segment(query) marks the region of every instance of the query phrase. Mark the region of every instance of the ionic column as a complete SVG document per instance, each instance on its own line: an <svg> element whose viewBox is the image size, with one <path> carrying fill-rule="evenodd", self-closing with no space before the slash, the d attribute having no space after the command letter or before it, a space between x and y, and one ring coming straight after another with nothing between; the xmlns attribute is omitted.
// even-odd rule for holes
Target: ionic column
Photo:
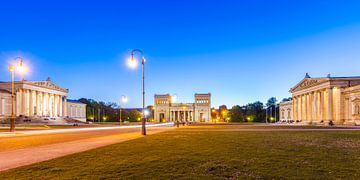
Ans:
<svg viewBox="0 0 360 180"><path fill-rule="evenodd" d="M35 110L34 114L38 116L39 115L38 111L39 113L39 106L38 108L39 103L38 92L36 91L34 91L35 97L35 107L37 108L34 108Z"/></svg>
<svg viewBox="0 0 360 180"><path fill-rule="evenodd" d="M292 111L294 119L293 117L293 120L296 120L296 98L297 97L293 96L292 107L293 111Z"/></svg>
<svg viewBox="0 0 360 180"><path fill-rule="evenodd" d="M43 95L43 116L47 116L48 115L47 112L48 111L47 106L48 102L47 99L48 101L47 97L47 93L43 92L42 97Z"/></svg>
<svg viewBox="0 0 360 180"><path fill-rule="evenodd" d="M180 121L180 111L177 111L177 120Z"/></svg>
<svg viewBox="0 0 360 180"><path fill-rule="evenodd" d="M21 107L22 111L21 114L24 115L26 115L26 102L27 104L26 97L26 91L27 90L23 89L22 94L22 105L21 103L22 109Z"/></svg>
<svg viewBox="0 0 360 180"><path fill-rule="evenodd" d="M19 116L21 114L21 110L22 106L21 107L22 102L21 104L22 100L21 97L22 97L21 93L22 93L20 89L18 89L16 93L16 116Z"/></svg>
<svg viewBox="0 0 360 180"><path fill-rule="evenodd" d="M63 96L60 96L59 103L59 116L62 117L63 117ZM154 113L155 115L156 117L156 113Z"/></svg>
<svg viewBox="0 0 360 180"><path fill-rule="evenodd" d="M33 116L34 115L34 111L33 96L33 91L31 90L29 91L30 97L29 96L30 104L30 109L29 110L30 116Z"/></svg>
<svg viewBox="0 0 360 180"><path fill-rule="evenodd" d="M56 96L58 97L57 112L57 116L60 117L61 117L61 96L60 95Z"/></svg>
<svg viewBox="0 0 360 180"><path fill-rule="evenodd" d="M66 117L67 115L67 98L68 97L64 96L63 105L63 117Z"/></svg>
<svg viewBox="0 0 360 180"><path fill-rule="evenodd" d="M299 106L300 110L299 109L300 116L299 120L303 120L303 95L301 95L300 98Z"/></svg>
<svg viewBox="0 0 360 180"><path fill-rule="evenodd" d="M328 115L327 120L333 120L333 97L332 88L328 88L327 91L328 89L328 110L327 108Z"/></svg>
<svg viewBox="0 0 360 180"><path fill-rule="evenodd" d="M310 115L309 111L310 111L309 103L310 97L309 99L309 94L305 94L305 117L306 121L309 121L310 120L309 113Z"/></svg>
<svg viewBox="0 0 360 180"><path fill-rule="evenodd" d="M313 119L313 108L314 106L313 101L314 103L313 98L313 92L310 92L309 97L309 112L308 110L309 114L309 121L311 121L312 123Z"/></svg>

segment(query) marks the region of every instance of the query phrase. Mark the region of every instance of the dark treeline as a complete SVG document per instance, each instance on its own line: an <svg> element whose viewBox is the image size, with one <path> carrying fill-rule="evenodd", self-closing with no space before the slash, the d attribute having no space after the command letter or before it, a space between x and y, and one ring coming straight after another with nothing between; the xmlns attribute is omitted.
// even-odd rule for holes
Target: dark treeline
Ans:
<svg viewBox="0 0 360 180"><path fill-rule="evenodd" d="M213 108L212 111L212 119L215 119L216 121L223 122L274 122L279 119L279 108L277 105L277 100L275 97L271 97L267 102L266 104L261 103L263 102L258 101L242 106L236 105L229 109L224 105L220 106L218 110ZM282 102L291 100L291 96L290 98L283 98Z"/></svg>
<svg viewBox="0 0 360 180"><path fill-rule="evenodd" d="M259 101L254 102L243 106L236 105L229 109L226 105L221 105L218 109L212 108L211 114L213 121L224 122L273 122L279 119L279 108L277 105L277 99L274 97L270 97L266 104ZM120 118L120 113L119 106L115 103L106 103L101 101L97 101L90 99L81 98L79 101L85 104L87 104L86 111L87 120L95 122L119 122ZM135 122L140 122L142 113L141 112L141 108L127 108L122 110L121 116L122 121ZM148 106L147 109L149 113L147 117L149 121L153 121L153 106ZM293 100L291 98L284 98L281 102Z"/></svg>
<svg viewBox="0 0 360 180"><path fill-rule="evenodd" d="M119 122L120 120L120 111L119 106L115 103L110 103L112 102L107 103L100 101L96 101L92 99L88 99L82 98L77 101L79 101L87 105L86 110L87 121L100 122ZM121 118L124 123L124 121L133 122L139 122L141 119L141 108L125 108L127 109L122 109L121 114ZM151 122L152 118L151 111L152 107L150 106L146 108L150 110L149 118L148 118Z"/></svg>

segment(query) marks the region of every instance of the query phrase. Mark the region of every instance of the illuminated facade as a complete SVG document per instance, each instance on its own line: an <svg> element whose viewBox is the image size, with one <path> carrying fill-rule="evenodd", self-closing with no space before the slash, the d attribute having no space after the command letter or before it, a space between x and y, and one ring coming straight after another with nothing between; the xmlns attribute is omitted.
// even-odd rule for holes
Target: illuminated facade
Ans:
<svg viewBox="0 0 360 180"><path fill-rule="evenodd" d="M305 78L290 90L293 98L291 110L294 122L321 124L321 123L328 124L330 121L336 124L350 124L348 125L360 124L360 77L332 77L329 75L323 78L313 78L306 74ZM282 107L280 103L280 109Z"/></svg>
<svg viewBox="0 0 360 180"><path fill-rule="evenodd" d="M69 90L60 87L54 83L53 83L49 77L46 81L28 81L24 80L15 82L15 113L16 117L27 117L25 118L31 121L40 122L44 120L51 122L57 122L62 123L64 118L73 118L77 120L86 121L85 116L86 109L86 105L82 105L81 108L76 109L76 112L80 112L74 117L72 113L68 115L68 109L72 110L68 104L67 99L68 94ZM11 114L11 82L0 82L0 119L8 118ZM70 105L74 103L75 102L70 102ZM81 117L77 116L81 113Z"/></svg>
<svg viewBox="0 0 360 180"><path fill-rule="evenodd" d="M154 118L155 122L173 122L177 121L184 122L210 122L211 118L211 93L205 94L195 94L194 98L195 102L193 103L172 103L172 96L169 94L159 95L155 95L154 109Z"/></svg>

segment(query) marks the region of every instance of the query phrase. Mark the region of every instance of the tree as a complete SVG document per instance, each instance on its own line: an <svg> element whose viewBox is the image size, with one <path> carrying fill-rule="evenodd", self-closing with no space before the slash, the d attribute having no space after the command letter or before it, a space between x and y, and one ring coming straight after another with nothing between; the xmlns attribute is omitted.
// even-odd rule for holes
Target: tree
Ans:
<svg viewBox="0 0 360 180"><path fill-rule="evenodd" d="M256 102L248 104L247 107L247 119L248 121L257 122L264 122L265 118L265 113L263 108L264 106L262 102L258 101L256 101Z"/></svg>
<svg viewBox="0 0 360 180"><path fill-rule="evenodd" d="M219 106L219 115L220 119L224 122L228 120L228 118L227 120L229 114L228 114L229 112L226 105L223 105Z"/></svg>
<svg viewBox="0 0 360 180"><path fill-rule="evenodd" d="M137 110L131 110L128 114L128 120L131 122L140 122L142 115L142 113Z"/></svg>
<svg viewBox="0 0 360 180"><path fill-rule="evenodd" d="M230 111L230 121L233 122L243 122L244 118L244 113L243 115L242 107L241 107L238 105L235 106L234 105Z"/></svg>
<svg viewBox="0 0 360 180"><path fill-rule="evenodd" d="M272 98L269 98L266 104L267 107L275 106L277 101L278 100L274 97L270 97Z"/></svg>
<svg viewBox="0 0 360 180"><path fill-rule="evenodd" d="M283 98L281 102L283 102L292 101L292 97L287 97L289 98Z"/></svg>

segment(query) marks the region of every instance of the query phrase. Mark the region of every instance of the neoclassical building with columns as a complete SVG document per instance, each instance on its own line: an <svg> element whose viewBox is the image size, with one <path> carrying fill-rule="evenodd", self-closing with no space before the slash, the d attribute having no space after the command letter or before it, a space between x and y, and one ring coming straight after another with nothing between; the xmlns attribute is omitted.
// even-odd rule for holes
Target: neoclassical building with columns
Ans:
<svg viewBox="0 0 360 180"><path fill-rule="evenodd" d="M211 96L210 92L205 94L194 94L194 103L176 103L172 102L172 96L169 94L155 95L154 110L154 118L155 122L177 122L175 121L184 122L210 122L211 118Z"/></svg>
<svg viewBox="0 0 360 180"><path fill-rule="evenodd" d="M69 91L68 89L64 89L57 85L49 78L44 81L26 81L28 80L17 81L14 83L15 93L15 113L16 117L27 117L30 119L35 121L40 119L51 120L58 122L62 122L64 118L72 118L73 113L68 115L68 109L74 107L70 104L75 102L71 101L68 105L67 98ZM0 118L8 118L11 114L11 82L0 82ZM75 110L80 112L75 114L76 116L76 120L86 121L86 106L82 106L78 109Z"/></svg>
<svg viewBox="0 0 360 180"><path fill-rule="evenodd" d="M360 77L332 77L329 75L326 77L314 78L306 74L305 78L292 88L290 90L293 98L291 110L294 122L311 123L317 124L322 123L327 124L331 121L335 124L347 124L351 125L360 124ZM280 104L280 111L284 105Z"/></svg>

